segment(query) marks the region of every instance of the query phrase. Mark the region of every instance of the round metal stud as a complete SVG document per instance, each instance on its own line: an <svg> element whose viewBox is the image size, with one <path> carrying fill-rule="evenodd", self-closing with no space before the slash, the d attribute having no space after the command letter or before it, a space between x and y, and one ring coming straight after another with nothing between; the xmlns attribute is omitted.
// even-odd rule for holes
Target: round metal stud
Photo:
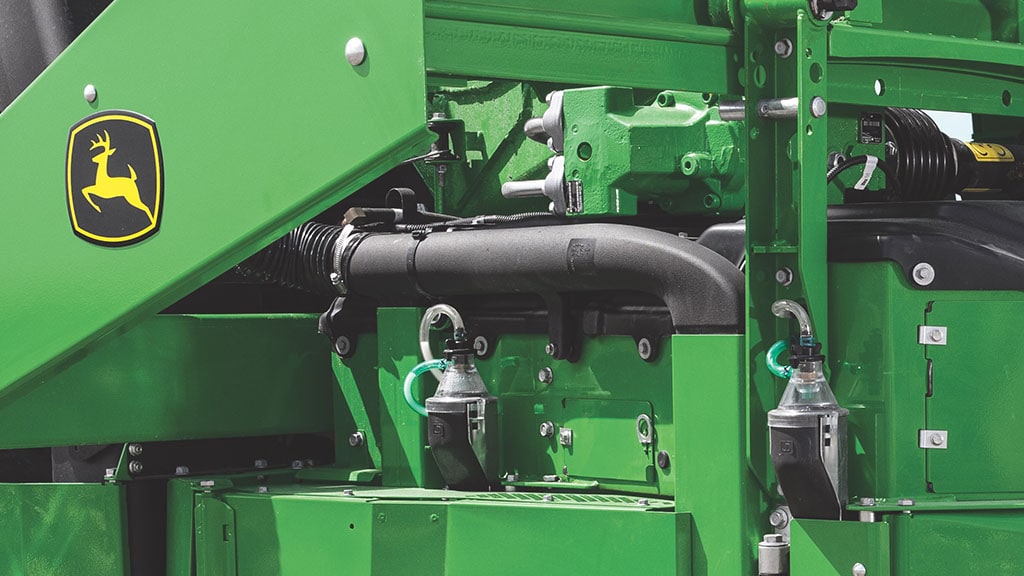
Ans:
<svg viewBox="0 0 1024 576"><path fill-rule="evenodd" d="M852 576L866 576L866 569L864 565L858 562L853 565L852 570Z"/></svg>
<svg viewBox="0 0 1024 576"><path fill-rule="evenodd" d="M86 102L91 103L95 102L97 98L97 89L93 84L89 84L84 87L83 95Z"/></svg>
<svg viewBox="0 0 1024 576"><path fill-rule="evenodd" d="M821 96L817 96L812 99L811 104L811 113L814 118L819 118L825 115L827 111L827 105L825 100Z"/></svg>
<svg viewBox="0 0 1024 576"><path fill-rule="evenodd" d="M347 43L345 47L345 52L346 60L353 66L358 66L364 63L366 56L366 49L365 45L361 39L357 37L352 37Z"/></svg>
<svg viewBox="0 0 1024 576"><path fill-rule="evenodd" d="M545 367L540 370L537 377L539 381L545 384L551 384L553 381L553 370L549 367Z"/></svg>

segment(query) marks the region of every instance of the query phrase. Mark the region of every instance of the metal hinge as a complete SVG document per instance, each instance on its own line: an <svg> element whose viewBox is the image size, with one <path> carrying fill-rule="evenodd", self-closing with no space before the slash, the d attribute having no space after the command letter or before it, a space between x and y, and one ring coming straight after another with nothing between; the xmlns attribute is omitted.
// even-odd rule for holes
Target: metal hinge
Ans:
<svg viewBox="0 0 1024 576"><path fill-rule="evenodd" d="M948 431L944 430L925 430L919 430L919 447L923 449L948 449Z"/></svg>
<svg viewBox="0 0 1024 576"><path fill-rule="evenodd" d="M918 343L924 345L941 345L943 346L947 344L947 326L931 326L923 325L918 327Z"/></svg>

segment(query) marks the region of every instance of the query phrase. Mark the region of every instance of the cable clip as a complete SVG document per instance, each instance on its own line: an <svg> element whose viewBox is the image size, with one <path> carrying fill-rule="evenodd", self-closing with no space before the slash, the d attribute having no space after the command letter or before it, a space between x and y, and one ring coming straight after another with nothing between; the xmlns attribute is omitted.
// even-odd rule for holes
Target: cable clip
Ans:
<svg viewBox="0 0 1024 576"><path fill-rule="evenodd" d="M872 155L867 155L862 175L859 181L852 187L856 190L863 190L867 188L868 183L869 183L878 164L879 158Z"/></svg>

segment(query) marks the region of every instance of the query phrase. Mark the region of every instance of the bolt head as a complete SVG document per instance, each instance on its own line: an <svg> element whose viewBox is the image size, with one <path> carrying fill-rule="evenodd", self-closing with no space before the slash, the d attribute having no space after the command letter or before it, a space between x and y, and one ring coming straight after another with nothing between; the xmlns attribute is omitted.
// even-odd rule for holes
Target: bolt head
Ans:
<svg viewBox="0 0 1024 576"><path fill-rule="evenodd" d="M558 352L558 348L556 344L549 342L545 347L545 353L553 357Z"/></svg>
<svg viewBox="0 0 1024 576"><path fill-rule="evenodd" d="M639 356L644 360L649 360L652 356L653 352L653 348L649 339L645 338L641 338L638 342L637 347Z"/></svg>
<svg viewBox="0 0 1024 576"><path fill-rule="evenodd" d="M175 469L175 475L180 476L184 476L189 474L190 470L188 466L177 466Z"/></svg>
<svg viewBox="0 0 1024 576"><path fill-rule="evenodd" d="M547 494L543 496L542 499L544 502L552 502L553 500L553 496L549 494Z"/></svg>
<svg viewBox="0 0 1024 576"><path fill-rule="evenodd" d="M546 438L550 438L554 436L554 426L553 422L549 421L545 421L540 424L539 429L539 435Z"/></svg>
<svg viewBox="0 0 1024 576"><path fill-rule="evenodd" d="M935 446L940 446L943 444L943 440L942 435L937 433L932 433L929 438L931 444Z"/></svg>
<svg viewBox="0 0 1024 576"><path fill-rule="evenodd" d="M573 434L571 429L563 428L559 432L559 442L562 446L569 447L573 444Z"/></svg>
<svg viewBox="0 0 1024 576"><path fill-rule="evenodd" d="M853 565L851 572L853 576L866 576L866 569L864 565L858 562Z"/></svg>
<svg viewBox="0 0 1024 576"><path fill-rule="evenodd" d="M553 381L553 370L549 367L545 367L539 371L537 376L539 381L545 384L551 384Z"/></svg>
<svg viewBox="0 0 1024 576"><path fill-rule="evenodd" d="M257 469L264 469L268 467L268 461L265 459L258 459L254 461L254 467Z"/></svg>
<svg viewBox="0 0 1024 576"><path fill-rule="evenodd" d="M304 467L304 463L300 460L294 460L291 465L292 469L296 470L300 470Z"/></svg>
<svg viewBox="0 0 1024 576"><path fill-rule="evenodd" d="M268 491L268 487L266 486L259 486L258 489L258 493L262 493L261 494L269 492Z"/></svg>
<svg viewBox="0 0 1024 576"><path fill-rule="evenodd" d="M365 436L362 432L358 431L349 435L348 442L351 447L357 447L362 446L365 442Z"/></svg>
<svg viewBox="0 0 1024 576"><path fill-rule="evenodd" d="M781 508L777 508L769 515L769 524L773 527L779 529L783 528L789 524L789 515Z"/></svg>
<svg viewBox="0 0 1024 576"><path fill-rule="evenodd" d="M357 37L353 37L346 43L345 52L346 60L353 66L358 66L364 63L366 56L366 49L365 45L361 39Z"/></svg>
<svg viewBox="0 0 1024 576"><path fill-rule="evenodd" d="M825 100L821 96L817 96L812 99L811 104L811 112L813 117L818 118L824 116L827 111L827 105Z"/></svg>
<svg viewBox="0 0 1024 576"><path fill-rule="evenodd" d="M793 51L793 45L791 40L787 38L782 38L774 44L774 51L779 57L784 59L789 57Z"/></svg>
<svg viewBox="0 0 1024 576"><path fill-rule="evenodd" d="M648 499L644 498L640 498L639 500L638 498L637 504L640 506L648 506L650 503Z"/></svg>
<svg viewBox="0 0 1024 576"><path fill-rule="evenodd" d="M144 467L141 461L134 460L129 463L129 472L132 474L139 474L143 472Z"/></svg>
<svg viewBox="0 0 1024 576"><path fill-rule="evenodd" d="M128 453L132 456L136 457L140 456L143 452L143 446L140 444L129 444L128 449Z"/></svg>
<svg viewBox="0 0 1024 576"><path fill-rule="evenodd" d="M926 286L932 283L935 277L935 272L933 267L929 263L923 262L916 265L915 266L912 271L912 277L915 283L921 286Z"/></svg>
<svg viewBox="0 0 1024 576"><path fill-rule="evenodd" d="M929 339L934 342L941 342L942 338L942 332L936 329L929 332Z"/></svg>
<svg viewBox="0 0 1024 576"><path fill-rule="evenodd" d="M788 267L783 267L776 271L775 278L777 283L783 286L788 286L792 284L794 276L792 269Z"/></svg>
<svg viewBox="0 0 1024 576"><path fill-rule="evenodd" d="M656 457L656 461L659 468L663 470L669 468L671 463L671 459L669 453L663 450L664 451L659 451Z"/></svg>
<svg viewBox="0 0 1024 576"><path fill-rule="evenodd" d="M863 506L872 506L876 505L876 499L872 497L864 497L860 499L860 504Z"/></svg>
<svg viewBox="0 0 1024 576"><path fill-rule="evenodd" d="M351 342L348 337L344 336L339 336L335 341L334 345L335 351L339 356L345 356L349 354L352 350Z"/></svg>
<svg viewBox="0 0 1024 576"><path fill-rule="evenodd" d="M89 84L84 87L83 96L86 102L91 103L95 102L97 98L97 89L93 84Z"/></svg>
<svg viewBox="0 0 1024 576"><path fill-rule="evenodd" d="M762 541L763 543L772 544L780 544L784 542L784 536L780 534L765 534Z"/></svg>

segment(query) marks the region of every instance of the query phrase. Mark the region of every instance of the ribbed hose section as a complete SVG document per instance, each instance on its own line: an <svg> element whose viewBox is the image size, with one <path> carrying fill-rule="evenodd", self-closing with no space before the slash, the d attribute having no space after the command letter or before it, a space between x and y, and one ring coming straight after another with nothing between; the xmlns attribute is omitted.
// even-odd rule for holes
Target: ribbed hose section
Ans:
<svg viewBox="0 0 1024 576"><path fill-rule="evenodd" d="M285 236L240 264L237 269L246 275L285 286L327 295L336 294L336 289L329 279L333 269L332 257L334 246L342 230L342 227L313 223L306 223L291 231Z"/></svg>
<svg viewBox="0 0 1024 576"><path fill-rule="evenodd" d="M887 108L885 126L889 141L895 146L889 150L889 162L893 165L902 188L901 200L935 200L960 191L956 185L957 169L956 153L951 139L940 130L932 118L920 110L901 108Z"/></svg>

